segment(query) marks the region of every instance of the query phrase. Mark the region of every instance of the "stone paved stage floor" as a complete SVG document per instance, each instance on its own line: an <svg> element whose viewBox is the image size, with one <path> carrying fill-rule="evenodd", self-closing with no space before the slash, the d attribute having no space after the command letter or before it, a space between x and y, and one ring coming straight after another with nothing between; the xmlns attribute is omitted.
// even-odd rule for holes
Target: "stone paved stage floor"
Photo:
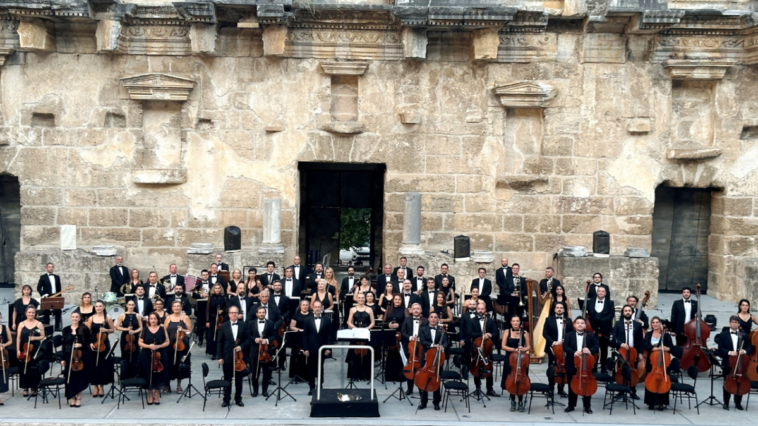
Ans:
<svg viewBox="0 0 758 426"><path fill-rule="evenodd" d="M108 400L102 405L102 399L94 399L85 391L82 408L72 410L62 400L63 408L59 410L56 402L49 404L38 404L37 410L33 409L33 401L28 401L17 393L15 397L5 394L0 396L5 404L0 409L0 423L113 424L309 424L354 424L363 420L311 419L307 384L292 385L287 388L298 401L294 403L290 398L280 401L278 408L274 406L274 398L265 401L261 396L252 399L246 383L243 395L245 407L220 408L221 399L211 398L205 412L202 411L202 399L195 397L177 404L178 394L164 395L160 406L146 406L144 411L138 401L131 401L117 409L115 400ZM581 410L567 414L562 411L563 407L557 407L554 415L545 408L544 398L535 398L531 414L509 412L507 397L493 398L484 409L481 402L473 402L470 414L458 397L453 399L447 413L429 408L414 414L419 399L413 399L413 408L405 401L391 400L385 403L380 402L398 387L389 382L386 387L379 382L375 382L379 400L380 418L369 420L374 425L437 425L458 424L463 421L469 424L485 424L520 423L534 425L562 423L625 424L633 425L668 424L722 425L745 423L755 418L753 412L724 411L720 407L701 406L700 415L686 406L672 415L672 409L662 412L651 412L639 401L638 405L643 407L636 415L619 404L615 405L613 415L601 408L602 392L598 392L592 399L593 415L582 415ZM204 348L194 347L193 352L193 382L198 388L202 388L201 363L206 361L211 367L210 379L220 378L221 371L204 353ZM721 302L704 297L704 313L717 315L719 328L726 324L729 315L736 310L734 302ZM340 360L326 360L327 375L326 388L345 387L345 364ZM699 401L710 394L710 382L704 373L699 378L697 386ZM533 381L546 382L546 365L532 365L530 376ZM668 318L671 304L676 297L672 295L661 295L659 305ZM721 380L716 382L716 396L721 399ZM752 411L758 410L758 400L749 404ZM648 311L649 316L658 315L661 311ZM637 389L641 396L645 392L641 384ZM567 403L566 399L558 398L558 402ZM360 383L361 388L369 387L366 383ZM499 381L499 376L496 381L496 391ZM0 293L0 299L6 295Z"/></svg>

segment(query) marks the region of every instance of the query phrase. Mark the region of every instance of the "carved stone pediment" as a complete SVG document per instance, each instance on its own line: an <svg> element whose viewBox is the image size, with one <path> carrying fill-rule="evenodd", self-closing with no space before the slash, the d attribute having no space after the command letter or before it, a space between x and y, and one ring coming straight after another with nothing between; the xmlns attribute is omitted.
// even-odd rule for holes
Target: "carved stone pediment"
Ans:
<svg viewBox="0 0 758 426"><path fill-rule="evenodd" d="M723 78L727 70L737 63L737 61L729 59L673 59L664 62L663 64L667 69L672 80L719 80Z"/></svg>
<svg viewBox="0 0 758 426"><path fill-rule="evenodd" d="M502 106L512 108L543 108L549 106L550 101L557 95L557 90L552 86L546 83L531 81L520 81L495 86L494 90Z"/></svg>
<svg viewBox="0 0 758 426"><path fill-rule="evenodd" d="M321 66L324 72L329 75L363 75L368 67L368 61L322 61Z"/></svg>
<svg viewBox="0 0 758 426"><path fill-rule="evenodd" d="M190 93L196 83L192 80L181 77L160 73L149 73L123 78L121 79L123 86L127 89L130 99L135 100L184 101L188 100Z"/></svg>

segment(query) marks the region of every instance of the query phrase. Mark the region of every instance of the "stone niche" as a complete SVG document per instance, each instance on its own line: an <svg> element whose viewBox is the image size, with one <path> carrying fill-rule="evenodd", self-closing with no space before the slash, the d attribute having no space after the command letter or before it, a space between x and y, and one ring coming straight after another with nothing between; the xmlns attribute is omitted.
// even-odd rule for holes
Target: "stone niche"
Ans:
<svg viewBox="0 0 758 426"><path fill-rule="evenodd" d="M364 74L368 66L368 62L364 61L322 61L321 66L323 71L331 77L331 90L330 121L319 126L321 130L341 135L349 135L363 133L365 125L359 121L359 77Z"/></svg>
<svg viewBox="0 0 758 426"><path fill-rule="evenodd" d="M183 102L188 100L194 85L194 81L181 77L165 74L151 73L122 78L122 84L128 94L129 99L142 101L143 113L143 144L135 151L135 166L132 177L133 182L138 184L161 185L183 184L187 181L186 169L182 168L182 147L183 143L181 127L183 113Z"/></svg>

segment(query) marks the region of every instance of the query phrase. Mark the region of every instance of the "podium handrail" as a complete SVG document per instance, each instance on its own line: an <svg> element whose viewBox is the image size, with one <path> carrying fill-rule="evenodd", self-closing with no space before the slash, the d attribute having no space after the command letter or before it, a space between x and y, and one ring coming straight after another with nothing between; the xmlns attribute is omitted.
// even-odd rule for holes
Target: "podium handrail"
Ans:
<svg viewBox="0 0 758 426"><path fill-rule="evenodd" d="M334 351L334 349L346 349L350 350L355 349L368 349L371 353L371 373L370 377L371 387L371 399L373 402L374 394L374 347L367 345L353 345L349 346L341 345L324 345L319 348L318 358L317 383L318 386L317 391L317 401L320 401L321 387L322 389L321 378L323 365L322 362L322 356L323 350L328 349Z"/></svg>

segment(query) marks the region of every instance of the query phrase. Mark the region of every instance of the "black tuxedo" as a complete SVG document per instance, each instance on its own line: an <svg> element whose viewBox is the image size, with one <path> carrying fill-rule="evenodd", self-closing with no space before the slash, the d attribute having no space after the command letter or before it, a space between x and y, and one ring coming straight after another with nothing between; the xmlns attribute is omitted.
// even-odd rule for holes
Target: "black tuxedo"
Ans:
<svg viewBox="0 0 758 426"><path fill-rule="evenodd" d="M268 309L267 319L273 322L277 330L282 324L284 320L279 310L274 301L273 297L270 297L267 305ZM252 308L249 314L250 320L252 320L256 317L255 312L260 305L261 307L261 302L257 302Z"/></svg>
<svg viewBox="0 0 758 426"><path fill-rule="evenodd" d="M229 296L227 302L228 307L235 306L238 308L240 317L243 321L248 321L254 314L254 306L257 302L252 298L246 295L241 298L237 296ZM245 308L243 313L243 303Z"/></svg>
<svg viewBox="0 0 758 426"><path fill-rule="evenodd" d="M426 352L434 345L441 345L441 346L445 352L448 347L448 340L446 335L439 326L435 327L436 330L434 339L432 339L431 331L432 327L428 324L427 324L420 328L419 334L420 342L423 348L423 353L421 362L422 368L426 363ZM439 404L441 400L441 392L439 388L433 392L433 400L434 404ZM428 401L428 392L420 390L421 402L425 406Z"/></svg>
<svg viewBox="0 0 758 426"><path fill-rule="evenodd" d="M135 304L134 311L140 313L141 317L146 317L154 310L152 302L146 295L142 297L143 305L143 311L139 312L139 307L138 300L139 298L135 295L127 298L126 301L133 300Z"/></svg>
<svg viewBox="0 0 758 426"><path fill-rule="evenodd" d="M488 313L492 309L492 305L490 296L492 292L492 282L488 279L484 278L482 288L479 288L480 279L478 277L473 279L471 285L470 290L476 288L479 290L479 298L485 301L487 308Z"/></svg>
<svg viewBox="0 0 758 426"><path fill-rule="evenodd" d="M603 303L603 308L599 313L595 308L596 299L589 299L584 303L587 303L587 315L593 330L597 335L600 348L600 355L595 366L596 370L599 364L601 371L607 371L606 360L608 357L608 348L612 334L612 321L615 315L615 310L613 301L606 297Z"/></svg>
<svg viewBox="0 0 758 426"><path fill-rule="evenodd" d="M187 315L191 315L192 307L186 294L182 293L180 297L182 302L182 311ZM172 312L171 307L174 301L177 297L176 295L168 296L164 306L166 311L170 313Z"/></svg>
<svg viewBox="0 0 758 426"><path fill-rule="evenodd" d="M572 331L567 334L563 344L563 348L566 359L565 365L568 384L577 372L574 362L575 353L583 348L577 346L576 332ZM595 334L584 331L585 346L594 357L598 354L599 342ZM577 402L577 396L573 391L569 384L569 407L574 408ZM583 397L583 406L590 409L590 403L591 397Z"/></svg>
<svg viewBox="0 0 758 426"><path fill-rule="evenodd" d="M315 317L312 315L305 320L303 331L303 351L308 351L309 354L307 362L308 368L308 381L311 389L315 388L315 381L318 374L318 357L321 346L332 344L332 325L330 319L321 314L321 324L317 331ZM322 357L322 364L323 366L324 357ZM323 382L323 373L322 375L322 384Z"/></svg>
<svg viewBox="0 0 758 426"><path fill-rule="evenodd" d="M221 274L217 274L215 278L216 278L216 282L214 284L213 279L214 277L210 275L209 276L208 280L210 289L212 290L212 288L216 283L221 284L223 291L224 294L227 294L228 284L225 280Z"/></svg>
<svg viewBox="0 0 758 426"><path fill-rule="evenodd" d="M397 279L397 271L402 268L406 270L405 271L404 279L409 279L414 276L413 275L412 269L406 266L405 268L398 266L393 269L392 275Z"/></svg>
<svg viewBox="0 0 758 426"><path fill-rule="evenodd" d="M738 329L737 334L738 338L736 346L731 337L731 331L729 327L725 327L722 331L716 338L718 355L722 358L722 369L725 374L728 374L731 370L729 351L738 351L741 344L746 353L745 357L749 356L752 346L750 339L741 329ZM724 387L723 392L724 404L728 407L731 396ZM735 405L740 406L742 399L742 395L734 395Z"/></svg>
<svg viewBox="0 0 758 426"><path fill-rule="evenodd" d="M525 277L512 277L507 282L508 286L506 290L508 297L509 314L522 316L523 310L527 305L527 282ZM518 279L519 285L518 287L525 307L519 308L519 296L512 296L510 295L517 292L516 279Z"/></svg>
<svg viewBox="0 0 758 426"><path fill-rule="evenodd" d="M648 330L649 328L649 319L647 315L643 310L639 315L639 320L643 322L642 323L641 325L643 330ZM633 314L632 317L633 319L637 310L633 310Z"/></svg>
<svg viewBox="0 0 758 426"><path fill-rule="evenodd" d="M555 365L556 359L552 349L554 343L558 341L559 337L559 331L558 320L555 315L549 315L544 324L542 334L546 341L546 351L551 365ZM568 318L564 313L562 327L563 331L561 339L565 341L566 334L574 331L573 324L570 318ZM549 374L548 377L549 386L554 390L555 377ZM564 385L559 385L559 392L563 392Z"/></svg>
<svg viewBox="0 0 758 426"><path fill-rule="evenodd" d="M510 267L501 267L496 270L496 284L499 288L498 303L501 305L506 305L508 302L510 293L508 290L512 281L512 271Z"/></svg>
<svg viewBox="0 0 758 426"><path fill-rule="evenodd" d="M426 283L427 279L427 277L421 276L422 277L416 276L411 278L412 286L412 291L415 292L420 290L423 291L427 289ZM421 278L420 286L419 288L419 283L418 279Z"/></svg>
<svg viewBox="0 0 758 426"><path fill-rule="evenodd" d="M166 301L166 289L164 285L159 282L157 282L155 286L155 294L163 300ZM145 297L150 298L149 292L150 290L150 283L148 282L142 284L141 287L143 287L145 291ZM177 275L177 283L179 277ZM182 285L183 287L183 282Z"/></svg>
<svg viewBox="0 0 758 426"><path fill-rule="evenodd" d="M312 291L310 292L316 292L318 287L317 279L323 279L324 277L324 272L321 272L319 276L318 274L314 272L314 273L308 275L307 278L308 286L306 287Z"/></svg>
<svg viewBox="0 0 758 426"><path fill-rule="evenodd" d="M432 291L432 299L430 302L429 291L425 289L419 296L421 302L422 310L422 315L426 318L428 318L434 304L434 298L437 291Z"/></svg>
<svg viewBox="0 0 758 426"><path fill-rule="evenodd" d="M235 401L240 401L244 379L248 373L247 369L241 372L236 372L234 367L235 359L235 347L240 345L246 365L250 364L250 358L244 355L249 353L249 334L245 322L237 320L236 324L237 330L237 339L234 338L234 334L232 330L233 324L229 321L223 323L217 334L216 343L216 351L218 359L223 359L223 365L224 379L231 383L233 378L235 389ZM230 388L224 390L224 402L229 403L230 399Z"/></svg>
<svg viewBox="0 0 758 426"><path fill-rule="evenodd" d="M343 278L340 289L340 301L344 301L347 294L351 293L354 286L360 286L360 280L358 276L353 275L353 282L352 286L348 277Z"/></svg>
<svg viewBox="0 0 758 426"><path fill-rule="evenodd" d="M261 282L263 286L269 287L273 285L274 281L280 281L280 276L274 272L269 275L268 271L264 271L264 272L260 277Z"/></svg>
<svg viewBox="0 0 758 426"><path fill-rule="evenodd" d="M419 303L422 307L422 311L423 309L423 305L422 300L418 295L414 293L410 293L410 295L408 299L408 303L406 303L406 299L405 294L404 292L400 292L400 295L402 299L406 304L406 308L410 311L414 303Z"/></svg>
<svg viewBox="0 0 758 426"><path fill-rule="evenodd" d="M396 275L381 274L377 278L377 291L383 292L387 282L393 283L393 293L400 293L402 290L402 284L398 282ZM389 282L387 279L389 276Z"/></svg>
<svg viewBox="0 0 758 426"><path fill-rule="evenodd" d="M459 329L459 341L469 342L469 339L467 335L467 323L476 319L477 316L476 311L469 311L467 310L462 313Z"/></svg>
<svg viewBox="0 0 758 426"><path fill-rule="evenodd" d="M402 348L408 358L410 355L408 345L411 337L414 337L414 326L415 320L412 315L406 317L400 328ZM422 317L419 318L418 333L416 337L420 336L422 327L426 325L427 323L426 319ZM411 392L414 384L413 380L406 380L407 384L408 393Z"/></svg>
<svg viewBox="0 0 758 426"><path fill-rule="evenodd" d="M52 296L54 294L63 291L60 276L52 273L55 284L55 289L53 289L47 273L40 275L37 287L37 291L42 295ZM53 309L51 310L45 310L42 319L43 324L49 324L50 320L50 311L52 311L55 319L55 329L57 330L61 328L62 324L62 311L59 309Z"/></svg>
<svg viewBox="0 0 758 426"><path fill-rule="evenodd" d="M215 264L218 266L218 271L230 271L229 266L228 264L221 262L223 263L217 264L219 263Z"/></svg>
<svg viewBox="0 0 758 426"><path fill-rule="evenodd" d="M283 292L278 295L279 299L279 303L276 303L276 295L273 293L271 293L270 299L277 307L281 316L282 316L283 321L288 322L290 318L289 299Z"/></svg>
<svg viewBox="0 0 758 426"><path fill-rule="evenodd" d="M118 266L114 264L114 266L110 268L111 287L110 291L115 293L119 296L124 296L120 291L120 287L130 281L130 273L129 268L122 264L120 271Z"/></svg>
<svg viewBox="0 0 758 426"><path fill-rule="evenodd" d="M481 323L478 318L471 318L465 322L465 334L466 338L464 347L465 355L465 364L469 365L472 355L472 349L474 340L483 336L484 332L491 334L491 338L495 347L500 347L498 343L499 338L497 326L492 318L485 316L486 321L485 322L484 330L482 330ZM486 378L486 386L488 391L493 389L493 377L491 375ZM477 389L481 388L481 377L474 377L474 383Z"/></svg>
<svg viewBox="0 0 758 426"><path fill-rule="evenodd" d="M174 289L174 284L171 284L171 276L170 274L165 276L160 280L164 283L163 284L166 289L166 291L173 291ZM186 291L185 280L184 276L177 274L176 277L176 284L180 284Z"/></svg>
<svg viewBox="0 0 758 426"><path fill-rule="evenodd" d="M443 275L439 274L434 277L435 281L435 287L439 290L442 286L442 281ZM455 291L455 277L447 273L447 277L449 281L450 288L454 291Z"/></svg>
<svg viewBox="0 0 758 426"><path fill-rule="evenodd" d="M292 286L291 297L301 297L301 286L300 281L293 276L291 279L292 281ZM282 289L282 294L287 295L286 291L286 287L287 277L281 279Z"/></svg>
<svg viewBox="0 0 758 426"><path fill-rule="evenodd" d="M690 317L686 319L686 312L683 299L675 300L672 306L671 315L671 322L676 335L684 335L684 325L688 322L696 317L698 302L690 297L690 303L691 307L690 312Z"/></svg>
<svg viewBox="0 0 758 426"><path fill-rule="evenodd" d="M273 356L276 352L272 345L277 336L277 329L272 321L266 319L264 326L263 333L260 333L258 327L258 318L256 317L246 323L249 334L250 356L252 368L252 377L254 391L257 395L259 384L259 369L263 371L262 384L263 393L267 392L272 373L272 362L261 364L258 362L259 352L259 346L255 341L256 338L268 339L269 343L269 353Z"/></svg>
<svg viewBox="0 0 758 426"><path fill-rule="evenodd" d="M611 293L608 285L601 283L599 285L595 285L593 281L590 285L590 286L587 298L590 299L595 299L597 298L597 294L596 290L598 286L599 287L605 288L606 292L606 299L611 299Z"/></svg>
<svg viewBox="0 0 758 426"><path fill-rule="evenodd" d="M300 283L304 283L307 278L307 272L305 266L301 265L298 265L299 269L299 271L297 271L294 264L288 267L292 268L293 274L293 278L298 280Z"/></svg>
<svg viewBox="0 0 758 426"><path fill-rule="evenodd" d="M541 280L539 284L540 291L541 295L549 291L552 292L557 285L561 285L561 283L558 279L554 278L553 278L549 289L548 286L548 279L546 278Z"/></svg>
<svg viewBox="0 0 758 426"><path fill-rule="evenodd" d="M619 350L622 344L626 343L627 340L625 328L625 320L623 317L614 325L612 333L615 349ZM642 329L642 325L632 319L633 328L631 334L633 341L633 346L638 354L642 354L642 350L644 349L644 339Z"/></svg>

